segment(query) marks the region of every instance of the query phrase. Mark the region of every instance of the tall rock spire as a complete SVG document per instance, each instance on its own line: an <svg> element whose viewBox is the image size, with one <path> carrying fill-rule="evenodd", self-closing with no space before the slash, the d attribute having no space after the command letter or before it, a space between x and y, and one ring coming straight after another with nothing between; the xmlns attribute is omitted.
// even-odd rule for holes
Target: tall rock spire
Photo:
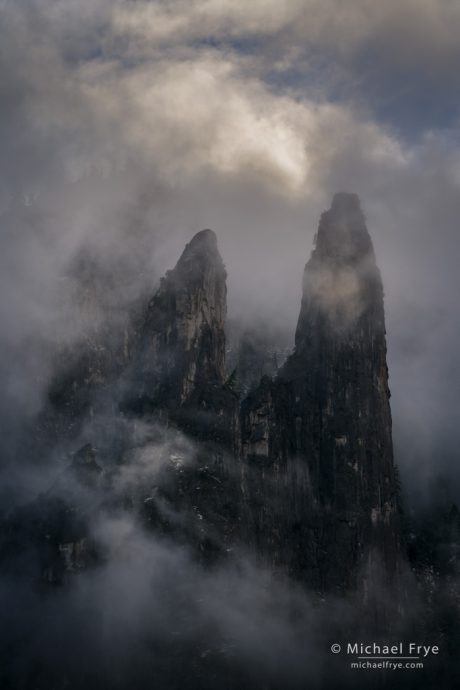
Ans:
<svg viewBox="0 0 460 690"><path fill-rule="evenodd" d="M289 563L292 570L322 590L352 588L370 565L379 560L390 575L397 570L400 548L397 484L393 459L382 283L369 233L356 194L335 194L330 210L322 215L313 253L305 268L301 309L296 332L295 349L274 382L266 381L243 406L243 452L248 463L266 467L262 478L248 468L248 493L257 501L261 491L268 491L268 499L261 501L258 529L263 550L276 554L279 540L279 561ZM269 503L276 507L270 515ZM282 505L293 507L290 513Z"/></svg>

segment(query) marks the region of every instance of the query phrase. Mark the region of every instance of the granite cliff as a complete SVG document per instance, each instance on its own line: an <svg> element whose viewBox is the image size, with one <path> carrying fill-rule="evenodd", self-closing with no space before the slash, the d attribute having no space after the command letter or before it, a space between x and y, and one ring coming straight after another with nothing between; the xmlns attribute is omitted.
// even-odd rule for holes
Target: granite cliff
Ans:
<svg viewBox="0 0 460 690"><path fill-rule="evenodd" d="M213 231L206 230L194 235L173 270L168 271L129 334L129 349L104 371L103 388L111 394L112 426L131 430L117 447L101 439L95 451L85 438L83 418L90 406L69 405L73 391L83 389L75 369L61 380L71 380L69 399L61 395L73 427L84 430L77 438L85 444L72 461L78 485L90 485L94 499L81 515L78 493L62 495L54 505L48 495L34 503L33 513L46 506L48 525L55 504L57 522L63 510L78 515L78 528L67 536L46 526L47 532L57 532L54 571L63 573L62 560L69 549L83 555L84 522L105 505L121 505L137 512L148 528L192 546L205 562L229 553L234 547L250 548L261 561L282 570L314 591L343 593L364 587L375 570L389 583L397 577L401 556L401 533L396 470L393 461L382 283L358 198L351 194L336 194L330 210L322 215L312 256L305 267L302 302L293 351L281 367L268 366L262 344L251 342L249 355L236 357L236 370L229 375L226 366L226 272ZM168 434L184 435L193 446L193 459L183 463L181 456L169 455L151 483L140 482L124 496L116 476L142 451L152 465L159 464L158 447L164 447L165 428ZM46 418L62 415L56 384L50 391L52 407ZM141 424L149 427L148 451L144 451L134 432ZM257 370L271 372L256 383L247 364ZM8 519L8 535L14 534L14 516ZM243 361L242 387L235 385Z"/></svg>
<svg viewBox="0 0 460 690"><path fill-rule="evenodd" d="M390 579L397 574L401 553L401 534L396 471L393 460L382 282L358 198L351 194L336 194L330 210L322 215L313 252L304 272L302 303L295 338L295 349L274 380L264 379L242 405L242 442L245 477L245 502L249 524L248 535L272 562L285 565L292 574L305 579L320 591L335 590L344 591L366 580L372 570L380 570Z"/></svg>

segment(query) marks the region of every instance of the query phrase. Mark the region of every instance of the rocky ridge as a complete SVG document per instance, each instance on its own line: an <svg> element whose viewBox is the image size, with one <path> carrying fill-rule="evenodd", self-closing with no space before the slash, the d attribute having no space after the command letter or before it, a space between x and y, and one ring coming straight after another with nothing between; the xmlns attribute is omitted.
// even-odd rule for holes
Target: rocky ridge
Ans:
<svg viewBox="0 0 460 690"><path fill-rule="evenodd" d="M194 546L205 562L243 544L253 550L262 561L281 569L317 592L347 592L363 585L373 569L382 571L389 582L397 576L402 553L396 469L393 462L382 283L358 198L350 194L338 194L321 219L314 251L305 269L302 302L293 352L274 376L263 376L243 400L225 369L226 272L212 230L199 232L186 247L174 270L168 271L140 319L124 365L113 369L119 419L131 430L143 424L186 436L194 446L193 460L167 462L151 486L137 486L137 497L124 498L114 492L116 468L106 467L89 445L74 460L78 484L98 481L99 506L109 502L128 503L152 529ZM128 464L135 449L125 440L117 456L118 465ZM61 399L54 388L51 402L57 416ZM61 540L77 551L79 541ZM153 440L157 449L163 430Z"/></svg>

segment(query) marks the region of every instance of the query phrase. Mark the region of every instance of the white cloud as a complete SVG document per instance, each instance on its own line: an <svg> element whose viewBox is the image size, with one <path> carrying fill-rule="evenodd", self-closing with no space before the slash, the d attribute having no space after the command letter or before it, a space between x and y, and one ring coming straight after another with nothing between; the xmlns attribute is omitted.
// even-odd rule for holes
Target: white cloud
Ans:
<svg viewBox="0 0 460 690"><path fill-rule="evenodd" d="M277 37L285 48L294 42L305 47L326 49L341 57L348 57L372 42L385 53L388 59L396 59L406 63L422 60L434 64L458 53L458 33L460 25L460 6L455 0L387 0L383 3L372 0L290 0L284 3L277 0L175 0L166 3L159 0L130 3L120 1L114 3L111 15L111 24L114 35L159 43L165 47L178 42L193 41L210 37L217 39L234 39L252 37Z"/></svg>
<svg viewBox="0 0 460 690"><path fill-rule="evenodd" d="M237 60L211 52L183 61L170 59L149 61L124 71L118 63L91 63L82 67L74 77L86 113L91 112L93 130L100 133L100 143L106 146L101 155L112 155L115 160L132 157L142 159L164 181L172 185L182 185L207 171L229 176L242 174L251 176L283 193L297 194L314 189L324 166L347 148L351 139L362 151L362 156L378 163L398 166L405 160L398 142L374 123L361 120L349 107L324 103L320 104L271 91L262 81L246 75ZM72 115L58 109L50 110L49 117L54 126L64 126Z"/></svg>
<svg viewBox="0 0 460 690"><path fill-rule="evenodd" d="M33 24L29 15L13 8L7 13L20 38L21 51L12 56L17 62L15 67L27 82L29 119L42 138L59 138L59 159L72 180L92 170L118 169L132 159L141 160L161 181L175 187L209 172L230 176L247 175L286 195L311 194L321 183L325 170L352 147L364 161L391 168L403 165L406 156L396 138L348 105L312 100L301 94L271 89L260 71L260 57L248 58L228 49L195 46L195 38L277 33L283 44L292 40L355 42L370 31L383 10L370 11L366 0L344 5L331 0L319 5L313 0L277 1L204 0L164 2L97 2L93 8L88 2L50 3L44 0L34 4L42 21ZM75 59L75 44L80 48L80 59Z"/></svg>

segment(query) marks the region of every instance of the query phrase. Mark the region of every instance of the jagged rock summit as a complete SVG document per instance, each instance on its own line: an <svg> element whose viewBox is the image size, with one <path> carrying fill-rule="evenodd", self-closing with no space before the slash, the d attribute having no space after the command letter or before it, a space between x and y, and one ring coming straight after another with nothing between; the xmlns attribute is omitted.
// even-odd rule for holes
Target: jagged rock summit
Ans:
<svg viewBox="0 0 460 690"><path fill-rule="evenodd" d="M216 235L212 230L203 230L195 235L187 245L175 267L162 278L159 289L149 303L140 331L139 343L133 354L131 365L132 374L129 390L131 408L141 412L162 411L185 431L205 440L225 441L232 448L236 438L237 410L237 398L225 386L226 375L225 358L225 324L227 308L226 270L218 250Z"/></svg>
<svg viewBox="0 0 460 690"><path fill-rule="evenodd" d="M153 401L159 400L178 406L183 405L193 394L197 388L214 384L223 384L225 377L225 336L224 329L226 314L226 271L218 250L216 235L210 230L205 230L195 235L184 251L174 269L168 272L162 280L158 291L149 304L142 332L141 374L143 393Z"/></svg>
<svg viewBox="0 0 460 690"><path fill-rule="evenodd" d="M304 273L302 304L296 334L296 352L300 351L307 345L309 332L319 326L328 327L337 333L354 327L361 316L368 310L372 311L376 328L384 329L383 292L380 273L377 267L372 242L368 232L358 197L354 194L339 193L334 196L330 210L322 214L315 240L316 245Z"/></svg>
<svg viewBox="0 0 460 690"><path fill-rule="evenodd" d="M397 478L393 458L382 283L369 234L357 195L341 193L335 196L330 210L322 215L314 249L304 272L302 303L295 338L295 350L274 380L263 380L259 388L242 404L242 448L246 466L247 502L258 506L250 531L258 546L273 562L283 564L295 575L305 579L319 590L345 590L355 587L373 570L380 568L391 579L398 571L401 552Z"/></svg>

